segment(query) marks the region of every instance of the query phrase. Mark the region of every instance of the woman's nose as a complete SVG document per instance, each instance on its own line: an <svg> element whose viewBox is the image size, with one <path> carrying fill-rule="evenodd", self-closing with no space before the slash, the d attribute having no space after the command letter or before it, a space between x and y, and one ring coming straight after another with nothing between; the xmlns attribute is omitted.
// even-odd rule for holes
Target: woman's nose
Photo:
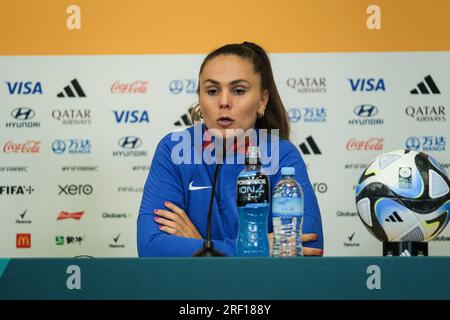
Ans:
<svg viewBox="0 0 450 320"><path fill-rule="evenodd" d="M228 92L223 91L221 94L219 104L220 109L229 108L231 107L231 103L230 98Z"/></svg>

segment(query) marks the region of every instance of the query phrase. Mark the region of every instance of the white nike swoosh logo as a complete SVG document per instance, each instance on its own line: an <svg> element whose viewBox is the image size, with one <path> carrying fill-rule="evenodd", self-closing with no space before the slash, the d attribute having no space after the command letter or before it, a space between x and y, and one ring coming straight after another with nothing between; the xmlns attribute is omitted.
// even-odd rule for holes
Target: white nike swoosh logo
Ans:
<svg viewBox="0 0 450 320"><path fill-rule="evenodd" d="M193 181L191 181L189 185L189 190L192 191L198 190L207 189L211 188L211 186L193 186Z"/></svg>

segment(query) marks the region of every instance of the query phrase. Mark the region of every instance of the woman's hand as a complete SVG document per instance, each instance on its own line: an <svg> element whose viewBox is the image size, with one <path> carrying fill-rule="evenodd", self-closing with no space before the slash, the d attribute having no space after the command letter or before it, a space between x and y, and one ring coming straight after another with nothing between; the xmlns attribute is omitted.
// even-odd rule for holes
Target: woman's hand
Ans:
<svg viewBox="0 0 450 320"><path fill-rule="evenodd" d="M154 210L155 216L156 214L155 221L160 225L159 229L171 235L175 235L187 238L191 238L202 239L202 237L194 225L186 214L183 210L172 203L166 202L163 204L172 211L158 209Z"/></svg>
<svg viewBox="0 0 450 320"><path fill-rule="evenodd" d="M323 255L323 251L322 249L310 248L303 245L308 242L317 240L318 236L317 234L312 233L310 234L302 234L302 247L303 255L306 256L321 256ZM270 251L270 256L274 255L273 254L273 242L274 238L273 237L273 233L269 233L268 235L269 239Z"/></svg>
<svg viewBox="0 0 450 320"><path fill-rule="evenodd" d="M305 243L317 240L319 235L312 233L308 234L302 234L302 247L303 255L306 256L321 256L323 255L323 251L322 249L312 248L305 246Z"/></svg>

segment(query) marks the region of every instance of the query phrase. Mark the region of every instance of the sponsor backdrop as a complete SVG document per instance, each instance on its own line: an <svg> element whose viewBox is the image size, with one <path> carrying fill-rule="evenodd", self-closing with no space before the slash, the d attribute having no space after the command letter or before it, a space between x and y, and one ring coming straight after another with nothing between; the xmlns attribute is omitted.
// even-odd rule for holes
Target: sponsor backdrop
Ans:
<svg viewBox="0 0 450 320"><path fill-rule="evenodd" d="M82 28L76 31L64 29L65 9L70 3L63 1L55 7L50 1L43 1L43 6L49 6L48 17L36 16L24 1L6 2L0 8L2 12L11 12L5 19L11 23L20 14L25 25L7 33L1 28L5 41L1 44L0 75L0 257L136 256L136 221L144 184L156 145L161 137L170 131L184 129L192 124L188 112L189 106L198 100L196 92L199 67L207 51L223 43L251 40L261 43L269 50L277 85L289 114L292 131L291 139L303 156L321 208L325 238L325 254L329 256L381 256L381 244L370 235L357 216L354 197L354 188L365 166L381 153L406 148L425 152L436 158L448 172L450 168L448 140L450 133L448 120L450 89L450 44L441 40L438 28L443 21L426 16L422 27L410 26L418 32L407 33L392 27L396 17L420 17L420 1L411 1L411 8L378 1L386 17L386 29L369 31L365 25L367 2L352 3L343 0L346 10L331 15L329 11L337 7L332 1L312 6L304 1L280 1L284 8L274 21L283 21L295 12L302 16L309 12L328 28L341 19L342 25L334 31L324 31L325 41L319 43L317 30L309 25L310 32L302 37L298 18L293 30L282 30L273 22L276 33L245 32L237 38L224 33L202 35L200 30L177 29L189 38L209 38L204 42L187 43L186 38L180 37L178 46L173 38L170 46L165 46L166 39L155 38L143 43L143 30L148 30L150 37L166 29L168 37L174 37L176 26L161 20L161 25L147 24L142 14L148 11L149 19L157 17L147 2L131 2L149 11L133 9L118 3L100 18L101 4L112 6L110 2L100 1L96 4L80 1ZM430 255L450 255L450 230L448 227L430 246ZM52 30L39 44L33 26L38 17L48 18L48 26L62 24L59 31ZM126 16L123 29L136 30L123 37L112 36L120 24L104 20L118 18L121 10ZM171 16L168 5L158 4L159 18ZM197 15L195 0L190 8L175 6L174 11L190 10ZM439 17L449 5L438 1L441 9L431 8ZM294 32L295 41L280 40L279 35ZM110 38L104 38L105 25L112 24ZM99 16L99 29L93 29L95 11ZM258 7L266 16L270 8L265 4ZM429 30L428 38L419 37L423 29ZM349 41L350 34L365 41ZM95 40L99 38L105 39L101 49ZM16 39L23 36L27 39L19 44ZM411 35L418 38L413 47ZM347 39L344 45L336 39ZM130 19L136 13L136 22ZM352 23L360 27L351 29Z"/></svg>

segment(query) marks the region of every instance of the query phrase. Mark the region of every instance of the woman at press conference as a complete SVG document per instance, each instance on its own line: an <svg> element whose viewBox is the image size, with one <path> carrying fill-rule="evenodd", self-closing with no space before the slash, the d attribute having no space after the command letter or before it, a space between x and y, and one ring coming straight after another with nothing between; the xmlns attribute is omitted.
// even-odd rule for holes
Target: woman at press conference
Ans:
<svg viewBox="0 0 450 320"><path fill-rule="evenodd" d="M303 256L322 256L324 243L320 210L303 160L298 150L289 140L290 133L288 118L276 86L269 58L264 49L255 43L245 42L240 44L227 44L209 53L200 66L198 92L199 102L192 119L200 118L201 122L185 130L182 136L191 137L188 145L191 155L183 155L183 159L192 159L195 152L200 152L196 149L195 134L196 128L200 130L202 152L211 142L211 137L218 132L225 141L230 138L229 133L234 130L265 129L271 134L277 132L279 136L277 171L269 176L271 192L281 178L280 167L295 167L295 180L300 183L304 193L304 218L302 232ZM238 211L236 201L236 187L237 177L244 167L242 163L223 163L218 171L217 185L212 188L216 164L206 161L202 157L200 162L186 161L180 163L174 160L173 154L174 148L180 148L172 133L162 138L155 151L150 170L145 185L137 222L137 247L139 257L166 256L190 256L202 249L207 233L207 219L211 190L215 190L212 207L211 229L210 233L214 248L228 256L234 256L238 228ZM268 235L272 245L272 216L270 212L268 219ZM225 155L230 150L225 148ZM208 135L209 130L215 133Z"/></svg>

